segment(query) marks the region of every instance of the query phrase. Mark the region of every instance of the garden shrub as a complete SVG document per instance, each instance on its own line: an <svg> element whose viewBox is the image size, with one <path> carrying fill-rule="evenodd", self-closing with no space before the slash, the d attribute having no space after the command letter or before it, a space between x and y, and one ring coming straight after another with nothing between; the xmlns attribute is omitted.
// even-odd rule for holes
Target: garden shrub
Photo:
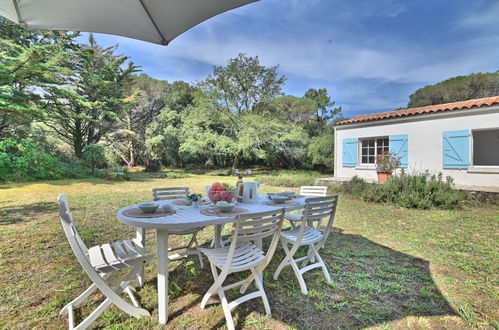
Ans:
<svg viewBox="0 0 499 330"><path fill-rule="evenodd" d="M42 180L61 179L71 176L71 167L57 158L39 149L33 144L29 142L17 142L11 139L6 139L0 142L0 181L23 181Z"/></svg>
<svg viewBox="0 0 499 330"><path fill-rule="evenodd" d="M343 192L348 193L369 202L384 203L390 203L407 208L426 209L434 208L449 209L453 209L460 208L462 204L466 199L466 195L461 191L452 188L453 182L452 177L447 177L444 181L442 173L435 175L431 175L428 171L420 174L409 175L404 172L396 176L392 176L385 184L370 184L358 177L354 177L351 181L344 183L341 188Z"/></svg>

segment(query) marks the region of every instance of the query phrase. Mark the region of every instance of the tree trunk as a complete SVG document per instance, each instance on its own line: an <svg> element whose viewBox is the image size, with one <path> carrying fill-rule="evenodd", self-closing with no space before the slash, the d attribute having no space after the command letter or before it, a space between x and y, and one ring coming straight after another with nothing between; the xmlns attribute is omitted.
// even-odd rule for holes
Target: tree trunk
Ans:
<svg viewBox="0 0 499 330"><path fill-rule="evenodd" d="M75 123L75 133L73 136L73 146L75 154L75 155L78 159L82 159L83 157L83 147L84 149L83 135L81 132L81 121L77 120Z"/></svg>

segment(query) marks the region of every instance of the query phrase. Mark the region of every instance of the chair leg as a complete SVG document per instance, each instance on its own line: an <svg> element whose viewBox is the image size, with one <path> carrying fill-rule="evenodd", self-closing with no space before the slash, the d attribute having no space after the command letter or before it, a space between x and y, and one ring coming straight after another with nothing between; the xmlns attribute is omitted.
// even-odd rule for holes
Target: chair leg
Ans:
<svg viewBox="0 0 499 330"><path fill-rule="evenodd" d="M290 263L293 270L299 283L302 293L306 295L308 294L308 290L306 284L304 280L303 275L295 260L293 259L295 258L291 258Z"/></svg>
<svg viewBox="0 0 499 330"><path fill-rule="evenodd" d="M230 307L222 287L220 287L219 291L218 289L218 294L220 298L225 317L228 329L231 330L235 329L234 322L232 316Z"/></svg>
<svg viewBox="0 0 499 330"><path fill-rule="evenodd" d="M139 307L139 305L134 295L133 294L131 288L130 290L130 286L129 286L127 287L126 287L124 291L127 293L132 302L135 307Z"/></svg>
<svg viewBox="0 0 499 330"><path fill-rule="evenodd" d="M203 257L201 252L199 249L199 245L197 239L197 232L193 234L193 238L192 241L194 246L192 249L198 256L200 264L200 268L204 268L204 266ZM190 243L189 246L190 248Z"/></svg>
<svg viewBox="0 0 499 330"><path fill-rule="evenodd" d="M286 241L281 240L281 243L286 255L279 265L274 274L274 280L277 280L280 274L284 267L290 265L290 262L293 258L294 254L296 251L298 247L294 247L291 249L289 249L288 244Z"/></svg>
<svg viewBox="0 0 499 330"><path fill-rule="evenodd" d="M309 245L309 248L307 252L307 258L304 259L301 265L301 268L305 267L309 262L313 262L315 261L311 259L314 258L314 253Z"/></svg>
<svg viewBox="0 0 499 330"><path fill-rule="evenodd" d="M149 312L143 308L137 307L127 302L122 298L119 295L127 288L129 283L132 279L136 277L137 273L140 271L140 267L135 266L120 284L116 290L114 290L114 294L118 295L117 300L115 295L111 295L110 298L107 293L103 292L106 297L110 299L110 301L123 311L128 314L135 317L140 316L150 316Z"/></svg>
<svg viewBox="0 0 499 330"><path fill-rule="evenodd" d="M254 278L255 284L262 295L262 298L266 313L269 316L271 316L271 310L269 302L267 297L262 283L260 279L259 275L254 268L251 268L250 270Z"/></svg>
<svg viewBox="0 0 499 330"><path fill-rule="evenodd" d="M216 266L214 264L210 262L210 266L213 274L214 282L203 297L203 298L200 305L201 309L204 309L207 302L211 296L219 290L222 286L219 280L220 279L218 273Z"/></svg>
<svg viewBox="0 0 499 330"><path fill-rule="evenodd" d="M186 257L189 255L197 255L199 259L201 269L202 268L204 268L203 256L199 249L199 244L197 240L197 232L193 233L191 238L188 244L184 246L179 247L171 248L168 249L169 252L179 250L185 250L185 251L171 255L168 256L169 260L171 261Z"/></svg>
<svg viewBox="0 0 499 330"><path fill-rule="evenodd" d="M314 252L314 254L318 261L323 271L324 276L325 278L328 283L332 283L332 281L328 270L326 266L318 252L315 246L311 246Z"/></svg>
<svg viewBox="0 0 499 330"><path fill-rule="evenodd" d="M97 290L97 286L93 283L92 285L76 298L74 299L62 308L59 314L61 315L67 313L69 313L69 309L78 308L83 301L85 300L92 294Z"/></svg>
<svg viewBox="0 0 499 330"><path fill-rule="evenodd" d="M285 252L286 256L278 267L274 275L274 280L277 280L280 273L284 267L290 265L292 268L296 276L303 294L308 294L308 290L299 267L293 257L298 247L295 246L290 250L286 242L282 241L281 240L283 248Z"/></svg>
<svg viewBox="0 0 499 330"><path fill-rule="evenodd" d="M90 287L85 290L85 291L62 308L59 314L61 315L68 312L68 308L71 307L71 309L77 308L91 295L99 288L97 287L94 282ZM106 280L110 277L110 273L106 274L101 275L102 279Z"/></svg>
<svg viewBox="0 0 499 330"><path fill-rule="evenodd" d="M69 328L77 330L84 329L88 327L105 311L113 304L125 312L133 316L138 316L142 315L149 316L149 312L139 307L137 302L133 296L129 286L129 282L136 277L140 270L139 266L135 266L132 270L120 283L111 273L103 275L101 279L117 284L116 288L114 290L109 287L101 288L95 283L92 285L79 296L67 305L61 310L60 314L67 312L68 316ZM75 327L74 326L74 321L73 308L78 306L94 292L97 290L98 288L107 297L96 309ZM132 300L134 306L123 300L120 296L123 291L125 290Z"/></svg>
<svg viewBox="0 0 499 330"><path fill-rule="evenodd" d="M110 299L106 298L90 315L77 325L74 329L77 330L82 330L87 328L105 311L110 307L112 303Z"/></svg>

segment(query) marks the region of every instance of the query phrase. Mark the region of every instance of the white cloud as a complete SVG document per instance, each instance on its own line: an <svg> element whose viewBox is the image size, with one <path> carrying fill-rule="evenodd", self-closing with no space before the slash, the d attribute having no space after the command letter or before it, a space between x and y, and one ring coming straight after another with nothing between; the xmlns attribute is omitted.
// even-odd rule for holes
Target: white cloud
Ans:
<svg viewBox="0 0 499 330"><path fill-rule="evenodd" d="M499 36L490 32L477 35L469 32L477 27L498 26L495 22L499 14L499 4L491 7L487 13L470 12L468 16L457 18L449 25L449 30L427 30L427 37L411 30L372 32L365 22L375 19L381 24L404 15L404 20L412 13L408 5L393 0L375 1L366 0L357 2L314 0L307 1L291 0L275 0L266 2L260 2L223 14L196 27L177 38L167 47L116 37L104 37L106 44L120 42L122 51L133 56L135 61L144 66L146 73L158 78L170 80L180 79L190 81L203 79L212 65L222 65L239 53L246 53L251 56L258 55L265 66L280 64L281 73L293 77L293 86L300 86L300 80L306 81L308 85L303 85L303 91L319 82L338 96L350 110L363 111L384 109L388 110L405 105L409 94L419 87L458 75L481 71L498 70ZM327 7L329 12L321 12L321 7ZM451 27L460 26L457 34ZM411 19L422 20L421 16ZM395 92L394 86L399 86Z"/></svg>

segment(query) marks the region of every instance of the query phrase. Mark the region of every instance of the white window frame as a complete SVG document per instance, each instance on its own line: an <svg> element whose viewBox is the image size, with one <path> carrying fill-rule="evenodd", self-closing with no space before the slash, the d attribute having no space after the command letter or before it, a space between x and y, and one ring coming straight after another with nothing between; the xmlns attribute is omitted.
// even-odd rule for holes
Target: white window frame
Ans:
<svg viewBox="0 0 499 330"><path fill-rule="evenodd" d="M374 140L374 148L375 152L374 156L376 159L377 155L378 143L377 144L378 139L384 139L388 140L388 150L390 150L389 140L389 136L375 136L377 137L373 137L359 138L359 142L358 159L359 159L358 164L362 167L370 167L374 168L376 164L374 163L363 163L362 158L362 151L363 147L362 146L362 142L368 140Z"/></svg>

